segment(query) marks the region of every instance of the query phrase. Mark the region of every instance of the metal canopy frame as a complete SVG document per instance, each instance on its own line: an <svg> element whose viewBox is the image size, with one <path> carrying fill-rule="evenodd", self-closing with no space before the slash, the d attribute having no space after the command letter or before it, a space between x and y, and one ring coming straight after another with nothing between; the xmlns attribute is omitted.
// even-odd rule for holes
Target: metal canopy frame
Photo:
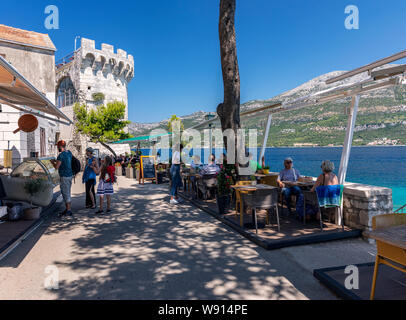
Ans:
<svg viewBox="0 0 406 320"><path fill-rule="evenodd" d="M344 184L346 180L347 169L352 145L354 131L360 99L362 94L387 87L391 87L402 84L406 84L406 65L394 66L383 68L383 66L395 61L406 58L406 50L345 73L339 76L328 79L324 82L327 85L341 81L362 73L367 72L370 77L364 80L345 84L324 90L318 92L292 101L285 101L256 109L246 111L241 113L240 117L248 118L262 116L267 116L267 122L262 146L261 150L260 159L264 156L272 120L272 114L285 111L289 111L322 104L337 100L351 98L351 105L347 111L348 119L345 139L342 152L338 176L340 184ZM193 129L202 128L214 122L219 120L218 117L191 127ZM343 224L342 218L341 214L335 218L339 225ZM341 207L340 213L343 212ZM373 71L377 68L381 69Z"/></svg>

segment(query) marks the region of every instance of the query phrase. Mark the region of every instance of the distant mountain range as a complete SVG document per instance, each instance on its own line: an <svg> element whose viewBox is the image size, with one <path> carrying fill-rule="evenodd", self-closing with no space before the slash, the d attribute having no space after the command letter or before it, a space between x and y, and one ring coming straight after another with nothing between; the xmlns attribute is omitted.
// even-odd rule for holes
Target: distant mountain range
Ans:
<svg viewBox="0 0 406 320"><path fill-rule="evenodd" d="M278 113L273 116L268 145L276 147L287 146L339 146L343 144L347 122L347 117L344 110L350 103L350 99L344 99L322 105ZM406 145L406 85L401 85L394 88L385 88L361 95L358 114L354 136L354 145ZM327 79L343 74L346 71L335 71L323 75L309 81L296 88L266 100L255 100L247 102L241 105L241 111L257 108L281 101L294 100L322 90L356 81L362 81L369 77L366 73L329 85L324 84ZM130 132L136 136L148 135L152 129L166 129L169 119L154 123L131 123ZM266 122L263 116L258 118L242 119L242 126L247 129L252 128L258 129L258 142L261 144ZM201 123L209 113L202 111L198 111L189 115L180 116L185 128Z"/></svg>

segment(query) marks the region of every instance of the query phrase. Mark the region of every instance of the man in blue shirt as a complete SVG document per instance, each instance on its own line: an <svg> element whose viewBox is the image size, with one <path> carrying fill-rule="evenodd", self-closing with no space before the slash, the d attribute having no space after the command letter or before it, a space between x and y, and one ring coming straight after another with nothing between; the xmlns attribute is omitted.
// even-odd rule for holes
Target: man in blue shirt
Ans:
<svg viewBox="0 0 406 320"><path fill-rule="evenodd" d="M68 215L72 215L71 206L71 191L73 174L72 167L72 153L66 150L66 142L62 140L57 143L58 150L60 153L56 160L52 161L53 166L58 170L60 178L60 189L66 206L66 210L60 214L61 216L66 214Z"/></svg>
<svg viewBox="0 0 406 320"><path fill-rule="evenodd" d="M280 173L278 177L277 182L280 188L282 188L282 193L285 200L286 198L287 209L288 207L289 214L291 214L291 195L299 196L301 194L301 190L298 186L286 187L283 181L295 182L299 180L300 176L300 172L297 169L293 168L293 161L291 157L284 159L284 164L285 168Z"/></svg>
<svg viewBox="0 0 406 320"><path fill-rule="evenodd" d="M216 174L220 172L220 168L215 162L215 156L213 153L211 156L210 154L209 162L208 164L203 166L203 167L200 171L200 175L212 175Z"/></svg>

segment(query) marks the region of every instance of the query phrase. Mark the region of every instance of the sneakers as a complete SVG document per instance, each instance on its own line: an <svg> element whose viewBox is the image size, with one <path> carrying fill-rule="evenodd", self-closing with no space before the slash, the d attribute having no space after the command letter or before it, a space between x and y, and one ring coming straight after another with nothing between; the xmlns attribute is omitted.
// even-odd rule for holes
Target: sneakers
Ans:
<svg viewBox="0 0 406 320"><path fill-rule="evenodd" d="M172 199L171 201L170 199L170 204L179 204L179 203L176 199Z"/></svg>

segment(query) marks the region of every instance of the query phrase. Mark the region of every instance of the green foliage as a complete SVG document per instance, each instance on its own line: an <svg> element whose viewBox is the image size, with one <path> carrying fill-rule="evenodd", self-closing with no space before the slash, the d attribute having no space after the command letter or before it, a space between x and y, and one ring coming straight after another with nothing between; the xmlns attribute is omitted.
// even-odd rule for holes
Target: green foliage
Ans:
<svg viewBox="0 0 406 320"><path fill-rule="evenodd" d="M93 92L92 97L95 102L99 102L104 101L105 97L105 95L103 93L99 92L98 93L94 93Z"/></svg>
<svg viewBox="0 0 406 320"><path fill-rule="evenodd" d="M85 135L93 142L107 143L130 138L133 136L124 131L124 129L131 121L124 121L126 105L121 102L115 101L106 105L108 106L101 105L96 108L89 108L85 105L76 104L74 107L74 111L76 118L76 127L79 133Z"/></svg>
<svg viewBox="0 0 406 320"><path fill-rule="evenodd" d="M167 126L168 132L172 133L175 126L178 124L180 128L180 131L182 131L184 130L184 126L180 118L175 115L172 115L171 119L169 121Z"/></svg>
<svg viewBox="0 0 406 320"><path fill-rule="evenodd" d="M32 197L36 194L42 189L44 184L44 180L39 178L37 179L29 179L25 182L24 187L25 192L27 192Z"/></svg>
<svg viewBox="0 0 406 320"><path fill-rule="evenodd" d="M217 189L219 196L231 194L230 193L231 189L231 185L235 183L236 175L234 166L230 165L223 165L221 170L220 171L217 176Z"/></svg>
<svg viewBox="0 0 406 320"><path fill-rule="evenodd" d="M44 188L45 182L43 179L39 178L35 179L28 179L24 184L24 188L25 192L29 194L31 197L31 208L32 206L32 198L39 192Z"/></svg>

